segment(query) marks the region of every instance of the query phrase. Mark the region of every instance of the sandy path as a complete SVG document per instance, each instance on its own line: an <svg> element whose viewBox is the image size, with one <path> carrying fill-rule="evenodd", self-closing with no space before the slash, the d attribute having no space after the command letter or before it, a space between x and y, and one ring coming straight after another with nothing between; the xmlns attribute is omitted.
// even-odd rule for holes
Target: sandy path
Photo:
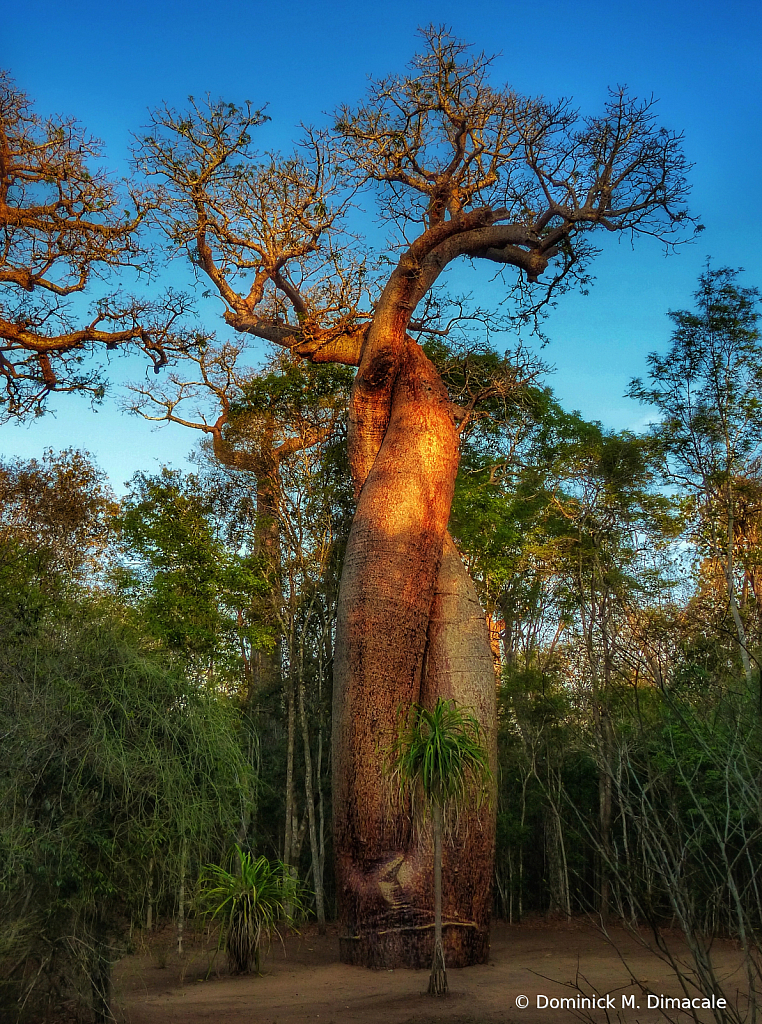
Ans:
<svg viewBox="0 0 762 1024"><path fill-rule="evenodd" d="M644 993L631 980L618 955L590 925L577 923L510 926L499 923L494 925L490 964L448 972L450 997L436 1000L425 995L429 972L408 970L374 971L338 964L338 938L335 929L320 938L312 928L286 942L286 953L276 945L264 963L264 976L230 977L224 974L223 957L217 958L221 975L204 980L210 956L200 943L190 947L182 963L176 955L168 956L164 970L156 964L173 939L168 932L154 940L151 952L124 959L116 969L116 992L120 1019L130 1024L301 1024L428 1024L435 1021L456 1024L534 1024L570 1018L570 1010L537 1007L539 993L551 999L576 995L561 983L575 980L579 971L601 995L608 994L615 1008L593 1010L591 1020L616 1021L619 1016L634 1024L667 1020L659 1009L648 1010ZM667 968L622 932L614 933L634 976L651 991L673 997L684 995ZM731 943L719 950L727 991L735 992L739 958ZM634 996L641 1009L622 1009L622 995ZM529 1002L527 1009L517 1009L516 998L525 994Z"/></svg>

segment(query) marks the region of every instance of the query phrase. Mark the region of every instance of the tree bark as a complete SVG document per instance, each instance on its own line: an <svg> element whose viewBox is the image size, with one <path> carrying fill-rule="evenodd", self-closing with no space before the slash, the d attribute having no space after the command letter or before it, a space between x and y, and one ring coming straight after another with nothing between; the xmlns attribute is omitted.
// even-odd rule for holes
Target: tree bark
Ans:
<svg viewBox="0 0 762 1024"><path fill-rule="evenodd" d="M472 583L446 530L457 468L457 438L447 393L432 364L416 344L407 339L395 374L387 348L371 366L361 365L355 389L360 391L349 455L359 500L347 547L340 590L334 670L333 759L334 840L343 961L368 966L428 966L432 959L434 936L433 854L431 829L414 832L408 817L395 808L384 770L384 755L394 736L398 712L417 702L432 706L439 695L473 708L490 745L493 770L496 750L494 669L486 622ZM487 958L494 850L494 810L466 813L457 837L444 853L443 946L451 967L481 962Z"/></svg>
<svg viewBox="0 0 762 1024"><path fill-rule="evenodd" d="M293 847L294 825L296 814L295 809L293 776L294 772L295 736L295 700L293 680L289 672L286 683L287 721L286 777L285 792L285 822L283 864L289 869L296 861L298 856Z"/></svg>
<svg viewBox="0 0 762 1024"><path fill-rule="evenodd" d="M739 649L747 684L752 685L753 675L746 634L739 610L734 577L734 526L733 503L732 492L728 486L728 518L726 556L724 566L730 607L737 633Z"/></svg>
<svg viewBox="0 0 762 1024"><path fill-rule="evenodd" d="M606 707L600 713L598 726L600 731L601 761L599 768L599 816L601 841L599 910L602 922L606 924L609 919L611 908L611 868L613 853L611 834L612 830L613 798L611 769L613 754L613 729L608 708Z"/></svg>
<svg viewBox="0 0 762 1024"><path fill-rule="evenodd" d="M260 769L257 726L258 701L282 684L281 644L282 636L278 630L283 597L280 579L281 563L281 545L279 515L282 493L280 466L283 446L275 445L275 424L272 416L267 417L253 445L251 434L244 429L244 437L234 430L231 438L223 436L223 427L227 424L228 414L225 410L212 431L213 448L216 459L227 468L251 472L256 478L256 514L253 539L253 555L263 560L271 581L269 597L263 601L256 597L252 602L253 618L274 627L273 650L251 649L245 671L246 695L242 722L248 735L249 762L258 777ZM293 807L293 736L294 732L293 691L287 698L289 712L286 793L286 826L283 857L284 864L290 864L290 817ZM239 845L245 849L250 846L255 829L256 808L253 799L250 805L245 803L238 835Z"/></svg>
<svg viewBox="0 0 762 1024"><path fill-rule="evenodd" d="M563 835L563 825L558 808L558 799L559 795L558 789L552 796L544 815L544 826L546 850L546 861L548 870L549 914L563 914L568 920L571 916L571 909L568 870ZM555 786L549 779L549 789L551 793Z"/></svg>
<svg viewBox="0 0 762 1024"><path fill-rule="evenodd" d="M326 926L323 889L315 810L315 803L313 787L313 769L309 733L305 706L303 678L300 678L298 686L299 710L299 715L303 744L305 764L305 797L313 872L313 882L315 891L316 913L319 934L324 935L326 931ZM300 671L304 666L300 665Z"/></svg>

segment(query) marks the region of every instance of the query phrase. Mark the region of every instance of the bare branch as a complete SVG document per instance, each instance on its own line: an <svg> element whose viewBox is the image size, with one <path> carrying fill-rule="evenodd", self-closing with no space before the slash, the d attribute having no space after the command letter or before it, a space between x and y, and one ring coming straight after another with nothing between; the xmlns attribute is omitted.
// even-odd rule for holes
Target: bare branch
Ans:
<svg viewBox="0 0 762 1024"><path fill-rule="evenodd" d="M40 117L6 73L0 71L0 379L4 420L42 412L50 392L86 392L99 402L106 388L98 367L83 368L83 357L98 350L137 347L148 355L157 371L166 363L172 351L184 348L191 338L179 323L189 304L186 297L170 291L159 301L106 297L95 303L85 324L66 302L68 297L84 292L95 278L103 278L115 269L129 267L148 273L151 269L150 253L139 243L137 231L147 211L147 201L134 187L122 190L92 163L101 157L100 144L72 120Z"/></svg>

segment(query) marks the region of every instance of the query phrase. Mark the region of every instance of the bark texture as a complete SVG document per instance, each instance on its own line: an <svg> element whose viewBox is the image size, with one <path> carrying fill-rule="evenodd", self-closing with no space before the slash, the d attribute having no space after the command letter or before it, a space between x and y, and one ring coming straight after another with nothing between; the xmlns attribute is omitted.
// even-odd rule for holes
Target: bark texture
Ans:
<svg viewBox="0 0 762 1024"><path fill-rule="evenodd" d="M434 947L434 903L431 830L415 833L408 817L395 806L384 770L384 754L395 733L398 711L417 701L433 706L440 695L474 708L495 753L495 684L487 626L472 584L446 531L457 468L457 437L446 389L420 347L407 339L395 372L386 359L383 373L361 367L356 388L361 389L364 416L349 443L359 498L346 553L339 600L334 680L334 835L340 915L344 930L341 945L342 961L370 966L430 966ZM495 826L491 810L463 814L458 830L443 849L443 940L446 962L455 968L487 959ZM391 371L394 386L383 395ZM374 377L382 386L374 391Z"/></svg>

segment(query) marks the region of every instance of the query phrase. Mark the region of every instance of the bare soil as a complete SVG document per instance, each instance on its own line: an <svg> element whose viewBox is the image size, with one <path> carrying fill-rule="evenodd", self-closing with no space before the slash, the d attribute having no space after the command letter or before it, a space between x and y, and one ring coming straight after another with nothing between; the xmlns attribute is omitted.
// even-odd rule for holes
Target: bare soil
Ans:
<svg viewBox="0 0 762 1024"><path fill-rule="evenodd" d="M261 976L229 976L221 953L209 970L215 944L208 937L188 935L182 958L175 951L176 938L170 928L152 937L139 953L124 958L115 969L116 1016L127 1024L398 1024L535 1024L570 1019L570 1009L538 1008L538 995L554 998L607 993L615 1008L582 1011L583 1018L592 1021L623 1021L642 1024L667 1020L661 1009L647 1009L646 991L676 998L684 995L669 968L622 929L611 930L618 952L591 923L539 922L517 926L494 923L489 964L448 972L450 995L441 999L427 996L428 971L409 970L377 971L340 964L338 934L335 925L321 938L313 925L305 928L300 936L287 936L284 947L276 942L264 962ZM743 981L740 955L732 943L716 943L713 950L726 997L734 998ZM635 995L635 1009L622 1009L622 995ZM518 1009L516 999L522 995L528 998L528 1007ZM680 949L679 938L673 937L674 949Z"/></svg>

